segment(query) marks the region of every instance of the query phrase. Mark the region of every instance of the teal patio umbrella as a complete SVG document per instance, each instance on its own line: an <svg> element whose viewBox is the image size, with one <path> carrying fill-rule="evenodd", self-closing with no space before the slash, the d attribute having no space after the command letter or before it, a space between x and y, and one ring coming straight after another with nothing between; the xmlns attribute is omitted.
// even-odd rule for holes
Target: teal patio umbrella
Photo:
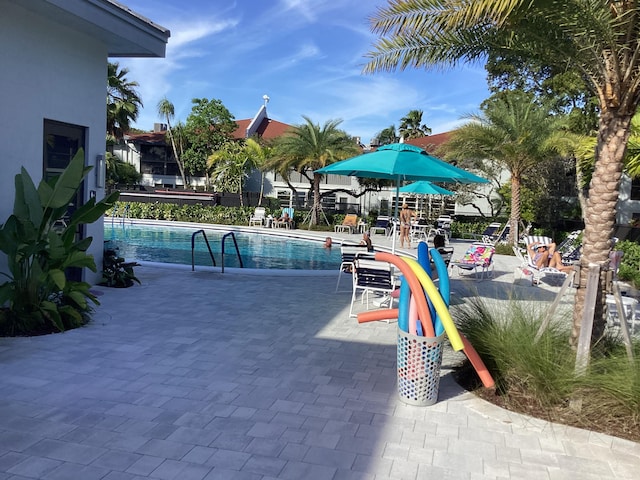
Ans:
<svg viewBox="0 0 640 480"><path fill-rule="evenodd" d="M422 197L436 195L444 195L451 196L456 194L454 192L438 186L426 180L416 181L404 186L398 190L402 193L410 193ZM431 201L429 201L429 216L431 213Z"/></svg>
<svg viewBox="0 0 640 480"><path fill-rule="evenodd" d="M451 191L435 185L432 182L425 180L413 182L400 188L399 191L403 193L410 193L422 195L455 195L455 193Z"/></svg>
<svg viewBox="0 0 640 480"><path fill-rule="evenodd" d="M379 147L376 151L359 155L346 160L334 163L315 171L318 173L394 180L396 185L396 199L399 198L401 182L409 180L426 180L431 182L468 184L473 183L488 183L489 181L472 173L449 164L429 154L421 148L405 143L395 143ZM395 218L398 219L398 202L396 201L395 208ZM395 254L395 234L393 234L392 250Z"/></svg>

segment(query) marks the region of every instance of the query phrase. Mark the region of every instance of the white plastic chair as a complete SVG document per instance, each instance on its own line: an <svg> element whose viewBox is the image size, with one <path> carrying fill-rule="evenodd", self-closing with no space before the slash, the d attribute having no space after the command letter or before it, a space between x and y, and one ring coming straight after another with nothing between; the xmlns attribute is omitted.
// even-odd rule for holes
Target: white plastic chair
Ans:
<svg viewBox="0 0 640 480"><path fill-rule="evenodd" d="M391 266L389 263L355 257L353 269L353 288L350 308L349 317L356 317L357 315L353 313L354 304L359 290L362 292L362 297L361 302L367 301L366 308L369 309L369 294L375 292L382 293L389 296L389 308L392 306L391 295L395 288Z"/></svg>
<svg viewBox="0 0 640 480"><path fill-rule="evenodd" d="M266 216L266 209L263 207L257 207L254 211L249 220L249 226L253 226L257 225L262 226L265 224Z"/></svg>

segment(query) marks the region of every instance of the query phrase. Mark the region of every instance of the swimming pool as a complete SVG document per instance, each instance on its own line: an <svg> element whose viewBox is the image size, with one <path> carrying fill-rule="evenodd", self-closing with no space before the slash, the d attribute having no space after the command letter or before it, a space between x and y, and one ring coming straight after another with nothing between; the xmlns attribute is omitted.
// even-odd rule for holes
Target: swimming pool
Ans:
<svg viewBox="0 0 640 480"><path fill-rule="evenodd" d="M224 230L210 229L197 224L192 227L137 224L110 224L105 222L104 240L109 242L109 246L116 247L120 255L129 261L143 261L191 265L191 239L194 232L204 228L217 265L221 266L221 239L224 234L233 231L232 226ZM341 261L340 248L324 249L321 242L245 231L234 231L242 259L244 268L261 269L305 270L338 270ZM202 266L213 266L202 234L195 236L195 264ZM232 239L228 237L225 243L224 267L240 267Z"/></svg>

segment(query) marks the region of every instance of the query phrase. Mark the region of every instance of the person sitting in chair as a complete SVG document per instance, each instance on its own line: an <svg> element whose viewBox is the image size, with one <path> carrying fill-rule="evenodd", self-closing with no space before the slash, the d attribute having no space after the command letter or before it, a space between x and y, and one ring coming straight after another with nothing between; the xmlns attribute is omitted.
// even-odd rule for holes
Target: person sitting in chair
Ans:
<svg viewBox="0 0 640 480"><path fill-rule="evenodd" d="M374 250L370 237L369 233L365 232L363 234L362 240L360 241L360 245L366 246L368 252L373 252Z"/></svg>
<svg viewBox="0 0 640 480"><path fill-rule="evenodd" d="M556 244L552 243L548 245L538 242L534 242L527 246L529 256L536 267L539 269L547 267L554 268L563 272L567 273L573 270L573 266L563 265L560 253L556 249Z"/></svg>
<svg viewBox="0 0 640 480"><path fill-rule="evenodd" d="M283 216L278 219L278 222L282 223L291 224L291 218L288 212L286 210L283 215Z"/></svg>

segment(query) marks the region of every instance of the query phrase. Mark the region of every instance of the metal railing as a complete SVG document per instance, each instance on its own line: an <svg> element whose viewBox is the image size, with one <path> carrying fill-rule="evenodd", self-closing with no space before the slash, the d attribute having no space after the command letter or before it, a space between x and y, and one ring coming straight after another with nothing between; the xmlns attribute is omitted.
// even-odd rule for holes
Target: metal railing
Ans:
<svg viewBox="0 0 640 480"><path fill-rule="evenodd" d="M197 234L201 233L204 239L211 258L212 260L213 266L216 266L216 262L207 237L205 231L202 229L197 231L192 234L191 243L192 272L195 270L195 238Z"/></svg>
<svg viewBox="0 0 640 480"><path fill-rule="evenodd" d="M118 216L118 207L116 206L112 212L111 217L111 221L112 225L113 225L116 218L120 218L120 222L120 223L124 225L125 219L130 216L129 215L130 206L128 203L123 206L123 210L122 215L121 217Z"/></svg>
<svg viewBox="0 0 640 480"><path fill-rule="evenodd" d="M191 244L192 272L195 270L195 239L197 235L201 233L204 239L214 267L216 265L216 261L206 234L204 230L202 229L192 233ZM224 273L225 244L226 238L231 237L232 238L238 259L240 267L243 268L243 264L236 238L234 232L229 232L222 236L221 245L221 273Z"/></svg>
<svg viewBox="0 0 640 480"><path fill-rule="evenodd" d="M243 264L234 232L229 232L222 237L222 244L221 248L222 256L221 270L224 274L224 262L225 248L225 244L226 238L230 236L233 240L236 252L239 262L241 268L243 268Z"/></svg>

